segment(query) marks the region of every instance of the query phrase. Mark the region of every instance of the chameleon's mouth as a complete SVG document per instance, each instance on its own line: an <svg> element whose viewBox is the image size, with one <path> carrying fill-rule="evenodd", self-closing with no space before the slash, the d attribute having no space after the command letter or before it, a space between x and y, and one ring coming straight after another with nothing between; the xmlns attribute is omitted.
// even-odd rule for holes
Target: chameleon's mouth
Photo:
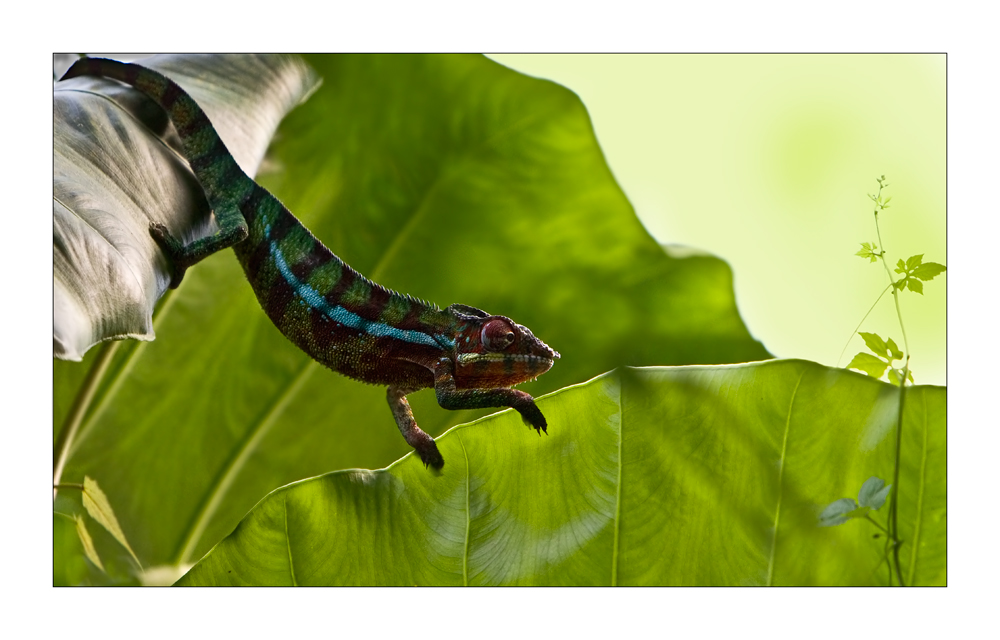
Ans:
<svg viewBox="0 0 1000 640"><path fill-rule="evenodd" d="M532 365L539 367L544 366L546 369L552 366L555 360L561 356L558 352L552 351L552 357L527 354L479 353L462 353L457 356L457 362L461 365L466 365L478 362L503 362L507 361Z"/></svg>
<svg viewBox="0 0 1000 640"><path fill-rule="evenodd" d="M507 354L494 352L484 353L459 353L456 359L458 367L456 372L461 380L459 386L491 388L500 386L509 387L532 380L548 371L554 365L554 359L559 357L558 353L551 351L552 356L531 354Z"/></svg>

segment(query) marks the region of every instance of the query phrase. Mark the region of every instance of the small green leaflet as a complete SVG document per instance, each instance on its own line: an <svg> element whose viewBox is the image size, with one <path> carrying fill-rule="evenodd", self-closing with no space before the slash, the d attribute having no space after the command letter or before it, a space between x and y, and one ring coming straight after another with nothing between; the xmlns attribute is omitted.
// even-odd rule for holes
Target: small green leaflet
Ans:
<svg viewBox="0 0 1000 640"><path fill-rule="evenodd" d="M832 526L842 524L850 519L849 514L857 509L857 505L853 499L848 498L844 498L834 502L827 506L819 516L820 526Z"/></svg>
<svg viewBox="0 0 1000 640"><path fill-rule="evenodd" d="M879 209L885 209L889 208L888 202L893 198L891 196L883 200L880 196L876 197L876 196L872 194L868 194L870 199L875 202ZM881 185L883 188L888 186L888 184Z"/></svg>
<svg viewBox="0 0 1000 640"><path fill-rule="evenodd" d="M884 481L876 476L872 476L863 484L859 492L858 501L861 506L876 510L883 506L891 489L892 485L885 485Z"/></svg>
<svg viewBox="0 0 1000 640"><path fill-rule="evenodd" d="M894 284L895 288L901 291L907 287L912 291L922 294L924 289L921 281L929 281L947 269L944 265L932 262L922 263L923 253L909 257L905 262L901 258L896 264L895 272L905 276Z"/></svg>
<svg viewBox="0 0 1000 640"><path fill-rule="evenodd" d="M848 369L854 369L859 370L871 377L875 378L879 378L884 374L886 369L890 364L870 354L863 352L858 352L847 366Z"/></svg>
<svg viewBox="0 0 1000 640"><path fill-rule="evenodd" d="M859 332L868 347L875 355L863 352L856 354L846 368L860 370L867 375L879 379L889 369L888 380L898 387L902 371L892 367L892 362L904 359L904 354L891 338L884 340L875 333ZM912 384L914 380L912 371L908 371L907 378Z"/></svg>
<svg viewBox="0 0 1000 640"><path fill-rule="evenodd" d="M876 476L872 476L863 483L858 495L858 501L848 498L843 498L835 501L828 505L819 516L820 526L835 526L856 518L865 518L869 512L877 510L884 505L892 485L885 485L884 481Z"/></svg>
<svg viewBox="0 0 1000 640"><path fill-rule="evenodd" d="M82 500L84 506L89 515L111 533L113 537L127 549L139 567L142 566L127 540L122 530L107 498L96 482L88 476L84 476L84 488Z"/></svg>
<svg viewBox="0 0 1000 640"><path fill-rule="evenodd" d="M86 528L83 517L77 514L74 518L77 533L83 547L85 555L93 564L103 572L105 570L101 561L98 555L92 539Z"/></svg>
<svg viewBox="0 0 1000 640"><path fill-rule="evenodd" d="M871 262L876 262L878 256L877 252L877 247L875 243L870 244L866 242L867 243L861 243L862 249L855 254L863 258L869 258Z"/></svg>
<svg viewBox="0 0 1000 640"><path fill-rule="evenodd" d="M891 338L884 340L876 334L865 332L859 332L859 334L864 340L869 349L879 357L894 360L898 360L903 358L903 354Z"/></svg>

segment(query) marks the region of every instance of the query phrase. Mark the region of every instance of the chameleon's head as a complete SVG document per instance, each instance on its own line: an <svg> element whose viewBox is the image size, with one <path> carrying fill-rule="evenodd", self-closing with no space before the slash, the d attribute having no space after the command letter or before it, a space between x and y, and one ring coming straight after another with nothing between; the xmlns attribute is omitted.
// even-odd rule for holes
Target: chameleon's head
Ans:
<svg viewBox="0 0 1000 640"><path fill-rule="evenodd" d="M549 370L560 354L534 336L529 329L504 316L492 315L476 308L454 303L446 309L459 320L456 342L455 378L457 386L467 388L487 388L508 387L533 379Z"/></svg>

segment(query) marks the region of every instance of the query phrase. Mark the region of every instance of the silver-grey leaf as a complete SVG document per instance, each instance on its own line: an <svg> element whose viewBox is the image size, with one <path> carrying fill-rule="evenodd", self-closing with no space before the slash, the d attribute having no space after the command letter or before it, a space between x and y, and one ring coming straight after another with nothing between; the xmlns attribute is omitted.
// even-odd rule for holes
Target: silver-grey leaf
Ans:
<svg viewBox="0 0 1000 640"><path fill-rule="evenodd" d="M179 151L177 135L162 110L136 90L103 78L79 77L54 84L53 282L53 356L78 361L91 346L105 340L129 338L153 340L152 310L169 283L168 262L147 232L151 221L163 222L175 235L189 241L213 232L214 225L202 190ZM248 175L255 175L280 120L319 85L318 77L300 57L280 55L161 55L136 61L174 79L202 106L238 163Z"/></svg>

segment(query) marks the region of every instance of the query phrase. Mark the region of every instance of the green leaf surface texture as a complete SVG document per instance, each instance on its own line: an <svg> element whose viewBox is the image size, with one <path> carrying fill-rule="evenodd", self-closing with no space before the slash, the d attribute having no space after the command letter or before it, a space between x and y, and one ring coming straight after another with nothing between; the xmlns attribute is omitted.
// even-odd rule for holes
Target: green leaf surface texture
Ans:
<svg viewBox="0 0 1000 640"><path fill-rule="evenodd" d="M77 361L98 341L128 338L153 340L152 311L170 281L166 264L148 231L150 222L165 223L189 241L213 231L205 195L179 152L177 134L161 109L136 90L105 78L79 77L54 84L53 159L54 304L53 345L55 357ZM254 175L281 118L316 85L316 76L298 57L273 55L228 55L194 56L162 55L136 61L167 75L187 90L204 109L247 174Z"/></svg>
<svg viewBox="0 0 1000 640"><path fill-rule="evenodd" d="M323 86L283 121L259 178L333 251L376 282L444 306L458 301L513 318L563 354L550 373L518 387L536 396L588 379L621 365L709 364L765 359L771 355L749 334L736 309L729 265L710 256L671 257L645 231L604 161L585 108L576 95L559 85L519 74L480 56L307 56L307 63L322 76ZM393 422L383 388L361 384L321 367L287 341L264 315L231 251L221 252L190 269L178 289L164 297L155 315L156 342L124 342L113 358L84 417L63 474L63 482L81 482L85 474L98 479L143 567L191 565L228 534L263 496L285 484L342 468L384 468L410 451ZM54 432L62 428L98 348L78 363L55 362ZM432 436L490 411L444 411L430 390L408 396L419 425ZM464 465L461 450L444 454L448 471ZM104 564L115 549L104 549L94 534ZM538 443L526 429L517 437Z"/></svg>
<svg viewBox="0 0 1000 640"><path fill-rule="evenodd" d="M550 419L549 437L533 438L511 410L452 430L437 441L447 462L440 476L428 472L412 454L383 471L347 470L295 483L269 494L229 535L180 581L180 585L881 585L888 575L877 570L884 545L873 539L870 524L856 521L837 527L820 527L819 515L835 496L853 495L869 475L892 473L898 389L851 372L802 361L786 360L730 366L623 369L541 399L539 405ZM901 563L908 584L943 584L945 576L945 390L938 386L909 387L903 429L903 461L899 480Z"/></svg>

